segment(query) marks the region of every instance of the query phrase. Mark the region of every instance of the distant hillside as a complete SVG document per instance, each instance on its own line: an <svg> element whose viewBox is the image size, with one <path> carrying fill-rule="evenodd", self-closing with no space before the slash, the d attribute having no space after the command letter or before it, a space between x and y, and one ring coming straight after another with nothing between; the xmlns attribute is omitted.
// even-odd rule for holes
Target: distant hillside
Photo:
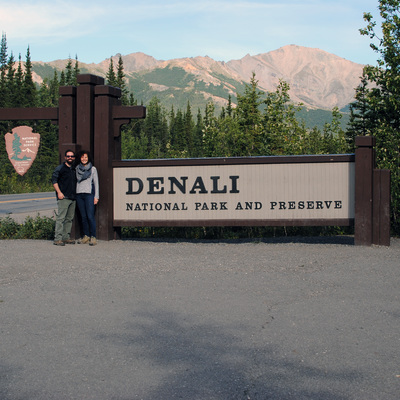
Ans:
<svg viewBox="0 0 400 400"><path fill-rule="evenodd" d="M174 59L165 61L156 59L143 53L133 53L122 57L128 88L139 102L147 103L152 97L157 96L168 109L172 104L176 108L184 109L189 101L193 110L202 109L210 99L219 107L226 106L229 94L235 103L237 93L243 93L244 85L249 82L254 71L259 82L259 88L264 91L275 91L280 79L285 81L291 86L290 95L293 102L301 102L309 110L318 109L331 111L333 107L344 108L353 101L354 89L358 86L363 66L318 49L289 45L274 51L253 56L247 55L241 59L227 62L220 62L207 57L201 57ZM52 77L55 70L63 70L69 60L57 60L49 63L33 62L33 69L36 81L40 83L44 77ZM79 63L81 72L105 76L109 67L110 60L106 59L98 64L89 64ZM113 64L117 65L120 54L113 56Z"/></svg>

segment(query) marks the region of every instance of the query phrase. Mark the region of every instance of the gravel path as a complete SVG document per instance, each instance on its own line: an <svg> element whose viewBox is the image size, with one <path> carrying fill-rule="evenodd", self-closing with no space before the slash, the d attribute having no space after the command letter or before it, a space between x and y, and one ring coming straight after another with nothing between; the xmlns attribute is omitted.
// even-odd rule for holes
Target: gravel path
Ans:
<svg viewBox="0 0 400 400"><path fill-rule="evenodd" d="M16 240L0 242L0 400L94 399L99 400L157 399L252 400L256 399L395 400L400 399L400 239L393 239L390 247L355 247L350 238L298 238L293 241L281 239L260 243L241 242L100 241L98 246L72 245L61 247L53 246L51 241Z"/></svg>

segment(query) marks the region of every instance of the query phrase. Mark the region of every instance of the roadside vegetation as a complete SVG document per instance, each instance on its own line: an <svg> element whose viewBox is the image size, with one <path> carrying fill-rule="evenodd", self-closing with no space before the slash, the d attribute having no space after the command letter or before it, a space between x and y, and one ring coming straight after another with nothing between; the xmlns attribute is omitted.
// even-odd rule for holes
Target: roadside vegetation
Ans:
<svg viewBox="0 0 400 400"><path fill-rule="evenodd" d="M35 218L27 217L23 223L18 223L10 217L0 218L0 239L37 239L52 240L54 237L55 220L53 218L36 216Z"/></svg>

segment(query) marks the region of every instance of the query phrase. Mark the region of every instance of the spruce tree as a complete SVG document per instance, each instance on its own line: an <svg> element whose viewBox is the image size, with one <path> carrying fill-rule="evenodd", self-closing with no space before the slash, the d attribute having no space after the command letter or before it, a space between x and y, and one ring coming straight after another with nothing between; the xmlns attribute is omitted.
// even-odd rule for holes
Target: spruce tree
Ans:
<svg viewBox="0 0 400 400"><path fill-rule="evenodd" d="M24 79L23 84L24 100L23 107L36 107L36 100L37 92L35 83L33 82L32 71L32 66L29 47L28 47L26 56L25 67Z"/></svg>
<svg viewBox="0 0 400 400"><path fill-rule="evenodd" d="M7 49L7 41L5 33L3 33L2 36L0 48L0 107L6 107L7 85L6 78L8 65L7 60L8 56Z"/></svg>
<svg viewBox="0 0 400 400"><path fill-rule="evenodd" d="M50 98L52 106L58 106L59 100L59 93L60 83L58 77L57 71L54 71L53 77L51 81L50 79L49 86Z"/></svg>
<svg viewBox="0 0 400 400"><path fill-rule="evenodd" d="M200 109L198 109L194 131L193 144L193 157L202 157L203 155L203 129L204 131L203 117Z"/></svg>
<svg viewBox="0 0 400 400"><path fill-rule="evenodd" d="M15 80L15 61L12 52L9 58L7 67L8 67L7 75L6 80L5 103L7 107L13 107L14 105L15 85L16 87Z"/></svg>
<svg viewBox="0 0 400 400"><path fill-rule="evenodd" d="M195 153L194 140L194 128L195 128L193 120L193 116L191 111L191 107L189 101L187 103L186 113L185 111L183 118L184 120L184 134L186 142L186 148L188 152L188 157L193 157Z"/></svg>
<svg viewBox="0 0 400 400"><path fill-rule="evenodd" d="M60 86L66 86L66 79L64 70L62 70L60 74Z"/></svg>
<svg viewBox="0 0 400 400"><path fill-rule="evenodd" d="M69 58L67 64L65 68L65 78L66 82L65 82L67 86L71 86L75 84L74 79L74 74L72 65L72 61L70 57Z"/></svg>
<svg viewBox="0 0 400 400"><path fill-rule="evenodd" d="M121 99L123 105L128 105L129 103L129 92L126 86L125 76L122 57L120 55L119 58L117 69L116 82L116 86L120 88L122 92Z"/></svg>
<svg viewBox="0 0 400 400"><path fill-rule="evenodd" d="M116 74L115 74L113 62L113 58L111 57L110 56L110 61L108 71L106 75L107 83L107 85L114 86L114 88L117 84Z"/></svg>
<svg viewBox="0 0 400 400"><path fill-rule="evenodd" d="M73 83L72 83L75 87L78 84L77 79L77 77L80 73L79 63L78 61L78 57L76 54L75 59L75 61L73 75Z"/></svg>
<svg viewBox="0 0 400 400"><path fill-rule="evenodd" d="M22 65L22 60L21 55L20 53L19 58L17 70L15 74L15 80L14 93L12 105L14 107L22 107L24 102L24 77Z"/></svg>

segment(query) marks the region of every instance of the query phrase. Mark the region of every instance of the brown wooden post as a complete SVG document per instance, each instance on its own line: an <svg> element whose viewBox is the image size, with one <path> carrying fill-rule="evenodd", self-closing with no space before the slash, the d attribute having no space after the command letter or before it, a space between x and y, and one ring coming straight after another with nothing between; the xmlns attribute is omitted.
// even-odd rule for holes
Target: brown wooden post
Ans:
<svg viewBox="0 0 400 400"><path fill-rule="evenodd" d="M60 95L58 112L59 116L58 124L59 126L59 163L63 163L65 161L64 156L66 150L71 150L77 153L78 149L76 138L76 100L77 88L74 86L65 86L60 88L59 93ZM79 236L79 222L75 213L75 215L70 236L74 239Z"/></svg>
<svg viewBox="0 0 400 400"><path fill-rule="evenodd" d="M100 199L97 212L97 234L99 239L104 240L111 240L115 238L115 233L113 227L113 173L112 164L115 154L120 154L120 149L115 148L121 145L120 140L114 140L114 133L113 106L120 106L121 89L109 86L95 86L95 107L94 130L94 164L98 171L100 183Z"/></svg>
<svg viewBox="0 0 400 400"><path fill-rule="evenodd" d="M373 239L372 229L373 203L373 171L375 159L374 152L375 138L370 136L356 137L355 144L356 144L355 159L355 236L354 241L355 245L372 245Z"/></svg>
<svg viewBox="0 0 400 400"><path fill-rule="evenodd" d="M390 170L374 170L373 181L373 244L385 246L390 246Z"/></svg>
<svg viewBox="0 0 400 400"><path fill-rule="evenodd" d="M79 85L77 88L77 101L76 105L77 119L77 134L76 141L79 145L79 150L84 150L89 151L94 155L94 121L95 105L94 100L95 96L94 92L97 85L104 85L104 78L89 74L83 74L77 76L77 81Z"/></svg>
<svg viewBox="0 0 400 400"><path fill-rule="evenodd" d="M65 86L60 88L59 92L60 94L58 114L59 114L59 119L58 123L59 127L59 161L60 163L64 162L64 155L66 150L70 149L76 152L77 148L76 141L76 86Z"/></svg>

